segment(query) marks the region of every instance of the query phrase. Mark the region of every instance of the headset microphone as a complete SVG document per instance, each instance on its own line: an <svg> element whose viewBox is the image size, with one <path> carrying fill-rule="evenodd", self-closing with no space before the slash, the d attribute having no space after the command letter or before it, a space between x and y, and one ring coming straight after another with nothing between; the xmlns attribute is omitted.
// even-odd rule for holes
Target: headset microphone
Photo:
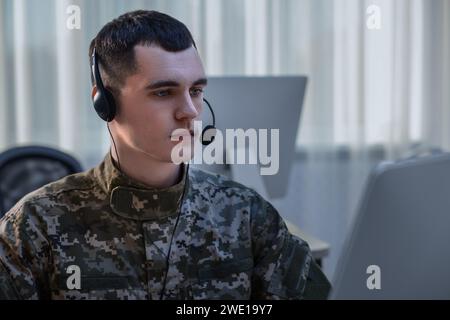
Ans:
<svg viewBox="0 0 450 320"><path fill-rule="evenodd" d="M215 115L213 110L209 102L204 98L203 99L203 100L207 105L211 113L213 122L212 125L207 125L202 131L201 137L201 141L202 145L206 146L212 143L214 140L216 132L215 123Z"/></svg>

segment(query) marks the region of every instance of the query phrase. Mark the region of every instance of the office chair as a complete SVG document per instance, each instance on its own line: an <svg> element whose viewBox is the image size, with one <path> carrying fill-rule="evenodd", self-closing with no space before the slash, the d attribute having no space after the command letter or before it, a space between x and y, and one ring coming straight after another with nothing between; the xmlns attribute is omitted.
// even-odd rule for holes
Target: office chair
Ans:
<svg viewBox="0 0 450 320"><path fill-rule="evenodd" d="M80 163L73 157L59 150L47 147L39 146L23 146L9 149L0 154L0 218L19 201L22 197L46 184L57 180L65 176L82 171Z"/></svg>

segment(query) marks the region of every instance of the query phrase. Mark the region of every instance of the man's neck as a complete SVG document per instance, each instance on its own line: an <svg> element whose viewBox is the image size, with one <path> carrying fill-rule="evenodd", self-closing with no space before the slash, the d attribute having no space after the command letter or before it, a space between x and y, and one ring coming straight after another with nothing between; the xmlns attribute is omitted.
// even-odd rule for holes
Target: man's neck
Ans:
<svg viewBox="0 0 450 320"><path fill-rule="evenodd" d="M134 150L118 150L119 154L119 161L121 170L124 174L133 179L150 187L157 188L164 188L172 186L179 182L181 173L181 166L176 164L157 161L145 153ZM111 152L112 157L116 163L118 162L115 150L112 147Z"/></svg>

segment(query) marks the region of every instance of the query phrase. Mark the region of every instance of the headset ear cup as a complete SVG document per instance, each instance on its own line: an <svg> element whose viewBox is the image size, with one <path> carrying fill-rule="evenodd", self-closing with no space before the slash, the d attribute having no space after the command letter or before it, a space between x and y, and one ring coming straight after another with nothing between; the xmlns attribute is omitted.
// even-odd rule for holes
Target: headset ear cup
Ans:
<svg viewBox="0 0 450 320"><path fill-rule="evenodd" d="M93 105L96 112L102 120L107 121L108 117L107 102L105 99L104 95L102 95L100 91L97 90L97 91L93 99Z"/></svg>
<svg viewBox="0 0 450 320"><path fill-rule="evenodd" d="M103 91L97 90L93 100L94 108L101 119L108 122L113 120L115 116L116 110L116 106L114 98L112 94L109 90L105 89Z"/></svg>
<svg viewBox="0 0 450 320"><path fill-rule="evenodd" d="M108 122L113 120L116 114L116 106L115 99L113 95L109 90L105 89L106 98L108 103L108 116L107 120Z"/></svg>
<svg viewBox="0 0 450 320"><path fill-rule="evenodd" d="M210 144L214 141L216 133L216 128L212 125L208 125L202 130L201 141L202 145L206 146Z"/></svg>

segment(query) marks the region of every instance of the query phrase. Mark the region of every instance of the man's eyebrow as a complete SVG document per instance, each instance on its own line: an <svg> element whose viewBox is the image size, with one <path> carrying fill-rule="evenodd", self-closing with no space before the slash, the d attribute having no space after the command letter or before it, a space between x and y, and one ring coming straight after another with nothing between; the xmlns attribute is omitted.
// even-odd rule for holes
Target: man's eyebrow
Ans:
<svg viewBox="0 0 450 320"><path fill-rule="evenodd" d="M180 86L180 83L176 81L172 80L159 80L151 83L147 86L146 87L147 90L152 90L164 87L176 87ZM201 78L195 81L194 81L192 85L206 85L207 83L207 79L205 78Z"/></svg>
<svg viewBox="0 0 450 320"><path fill-rule="evenodd" d="M193 85L205 85L206 87L207 83L207 78L201 78L193 82Z"/></svg>
<svg viewBox="0 0 450 320"><path fill-rule="evenodd" d="M175 81L171 80L159 80L151 83L147 86L146 85L146 89L153 90L153 89L157 89L163 87L175 87L179 86L179 83Z"/></svg>

